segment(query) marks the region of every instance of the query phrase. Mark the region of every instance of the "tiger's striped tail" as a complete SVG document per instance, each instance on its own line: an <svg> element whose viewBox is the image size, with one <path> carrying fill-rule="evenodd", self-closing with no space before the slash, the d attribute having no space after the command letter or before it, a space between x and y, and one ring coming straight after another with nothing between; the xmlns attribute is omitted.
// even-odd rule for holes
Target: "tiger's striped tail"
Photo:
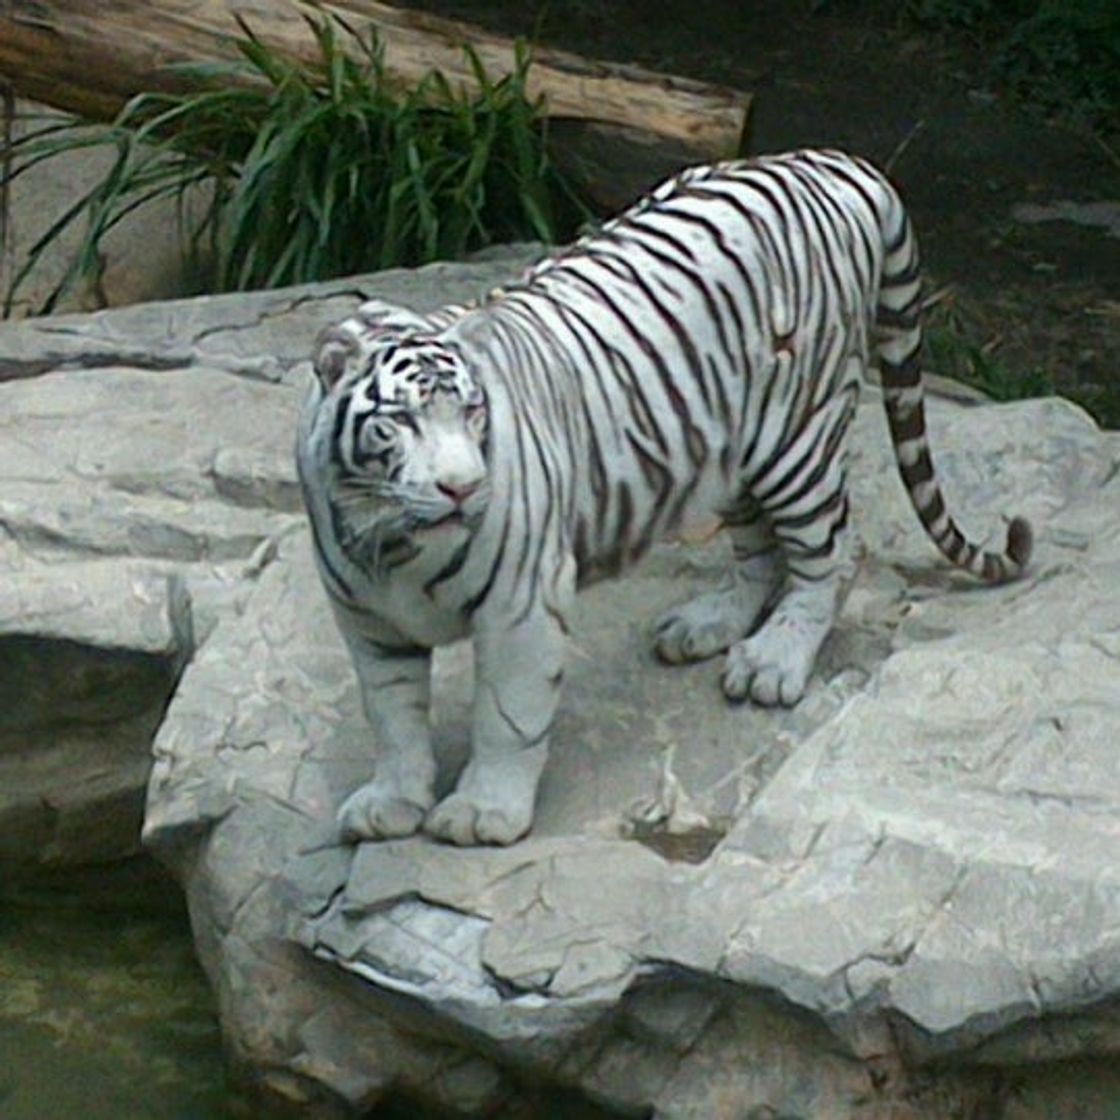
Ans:
<svg viewBox="0 0 1120 1120"><path fill-rule="evenodd" d="M1009 522L1004 552L985 551L967 539L949 512L933 467L927 435L920 360L921 348L921 293L917 247L908 217L902 212L897 235L887 242L877 312L877 344L885 409L899 471L915 511L931 540L952 564L989 583L1000 583L1015 579L1024 573L1032 552L1033 535L1029 522L1018 516Z"/></svg>

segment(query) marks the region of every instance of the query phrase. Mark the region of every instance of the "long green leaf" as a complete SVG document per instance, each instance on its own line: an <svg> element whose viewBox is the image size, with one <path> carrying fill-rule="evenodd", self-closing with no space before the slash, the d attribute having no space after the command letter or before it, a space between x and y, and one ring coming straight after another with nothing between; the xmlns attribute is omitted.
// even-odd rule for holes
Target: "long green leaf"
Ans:
<svg viewBox="0 0 1120 1120"><path fill-rule="evenodd" d="M105 179L55 219L9 287L7 305L48 246L82 216L87 229L59 290L99 267L101 239L125 218L157 199L175 195L182 215L186 193L206 179L214 186L195 227L184 234L184 252L212 257L210 285L221 289L274 284L465 254L500 237L553 239L568 236L589 213L546 157L542 102L525 96L531 53L519 45L512 73L493 78L469 46L463 53L478 86L474 94L452 86L441 72L431 72L408 94L392 94L385 79L383 48L373 31L364 34L341 18L314 13L307 16L319 57L309 66L291 61L271 49L239 18L238 59L232 62L177 65L174 70L203 84L191 94L141 93L123 108L112 125L91 130L75 123L53 123L12 147L10 180L60 154L101 145L114 146L118 155Z"/></svg>

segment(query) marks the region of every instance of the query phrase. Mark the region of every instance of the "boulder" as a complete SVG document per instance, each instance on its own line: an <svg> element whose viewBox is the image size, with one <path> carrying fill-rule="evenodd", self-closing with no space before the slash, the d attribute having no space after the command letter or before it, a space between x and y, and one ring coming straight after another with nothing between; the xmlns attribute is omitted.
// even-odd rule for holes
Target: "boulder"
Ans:
<svg viewBox="0 0 1120 1120"><path fill-rule="evenodd" d="M934 449L950 502L972 532L1001 540L1004 516L1021 513L1035 522L1038 555L1026 580L987 589L947 569L924 537L897 479L876 389L869 386L853 439L854 520L862 543L861 571L805 699L789 712L725 704L715 663L668 669L653 658L647 630L661 609L717 577L727 545L667 543L627 576L582 594L572 641L571 670L532 836L508 849L457 849L422 839L340 846L331 817L343 796L372 772L374 755L347 658L315 575L289 454L305 355L318 328L370 295L422 308L465 297L509 275L515 262L495 259L278 293L223 297L2 328L0 346L13 381L0 386L0 568L0 642L17 653L0 662L0 763L49 770L56 755L122 774L149 737L153 754L143 838L184 884L200 957L215 989L231 1056L244 1081L313 1115L362 1114L397 1094L458 1116L498 1115L574 1096L573 1115L649 1115L668 1120L781 1117L1102 1116L1120 1095L1115 1007L1120 990L1120 672L1120 440L1061 399L984 405L934 394L929 411ZM455 645L436 655L434 719L445 784L465 758L471 650ZM34 860L60 841L27 816L44 799L33 794L0 814L0 850Z"/></svg>

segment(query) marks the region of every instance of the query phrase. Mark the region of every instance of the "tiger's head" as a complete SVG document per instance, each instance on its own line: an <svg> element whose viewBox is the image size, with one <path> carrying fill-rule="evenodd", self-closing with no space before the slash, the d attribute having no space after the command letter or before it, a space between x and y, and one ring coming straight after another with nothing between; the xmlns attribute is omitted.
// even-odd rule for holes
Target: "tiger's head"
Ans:
<svg viewBox="0 0 1120 1120"><path fill-rule="evenodd" d="M488 414L485 392L458 352L434 338L431 324L410 313L383 305L364 305L356 317L327 330L319 340L314 366L321 390L320 411L325 407L330 420L331 501L340 517L347 541L367 554L380 552L392 539L479 525L489 496L487 460Z"/></svg>

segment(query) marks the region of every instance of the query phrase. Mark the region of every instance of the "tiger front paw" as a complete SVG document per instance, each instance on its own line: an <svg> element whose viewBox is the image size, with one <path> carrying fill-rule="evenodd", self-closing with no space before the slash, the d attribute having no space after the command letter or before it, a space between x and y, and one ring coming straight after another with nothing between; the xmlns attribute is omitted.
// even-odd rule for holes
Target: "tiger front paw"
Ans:
<svg viewBox="0 0 1120 1120"><path fill-rule="evenodd" d="M430 812L424 822L424 830L434 838L461 846L490 845L506 846L515 842L528 832L532 823L532 802L515 804L485 804L463 793L456 792L449 795Z"/></svg>
<svg viewBox="0 0 1120 1120"><path fill-rule="evenodd" d="M419 830L432 804L432 798L419 793L407 797L398 789L373 781L361 787L349 796L340 808L337 817L342 840L348 842L397 838L411 835Z"/></svg>
<svg viewBox="0 0 1120 1120"><path fill-rule="evenodd" d="M474 758L461 775L456 789L431 810L424 823L424 830L436 839L462 846L485 845L509 845L524 836L532 826L538 784L547 755L547 746L541 745L481 760Z"/></svg>

